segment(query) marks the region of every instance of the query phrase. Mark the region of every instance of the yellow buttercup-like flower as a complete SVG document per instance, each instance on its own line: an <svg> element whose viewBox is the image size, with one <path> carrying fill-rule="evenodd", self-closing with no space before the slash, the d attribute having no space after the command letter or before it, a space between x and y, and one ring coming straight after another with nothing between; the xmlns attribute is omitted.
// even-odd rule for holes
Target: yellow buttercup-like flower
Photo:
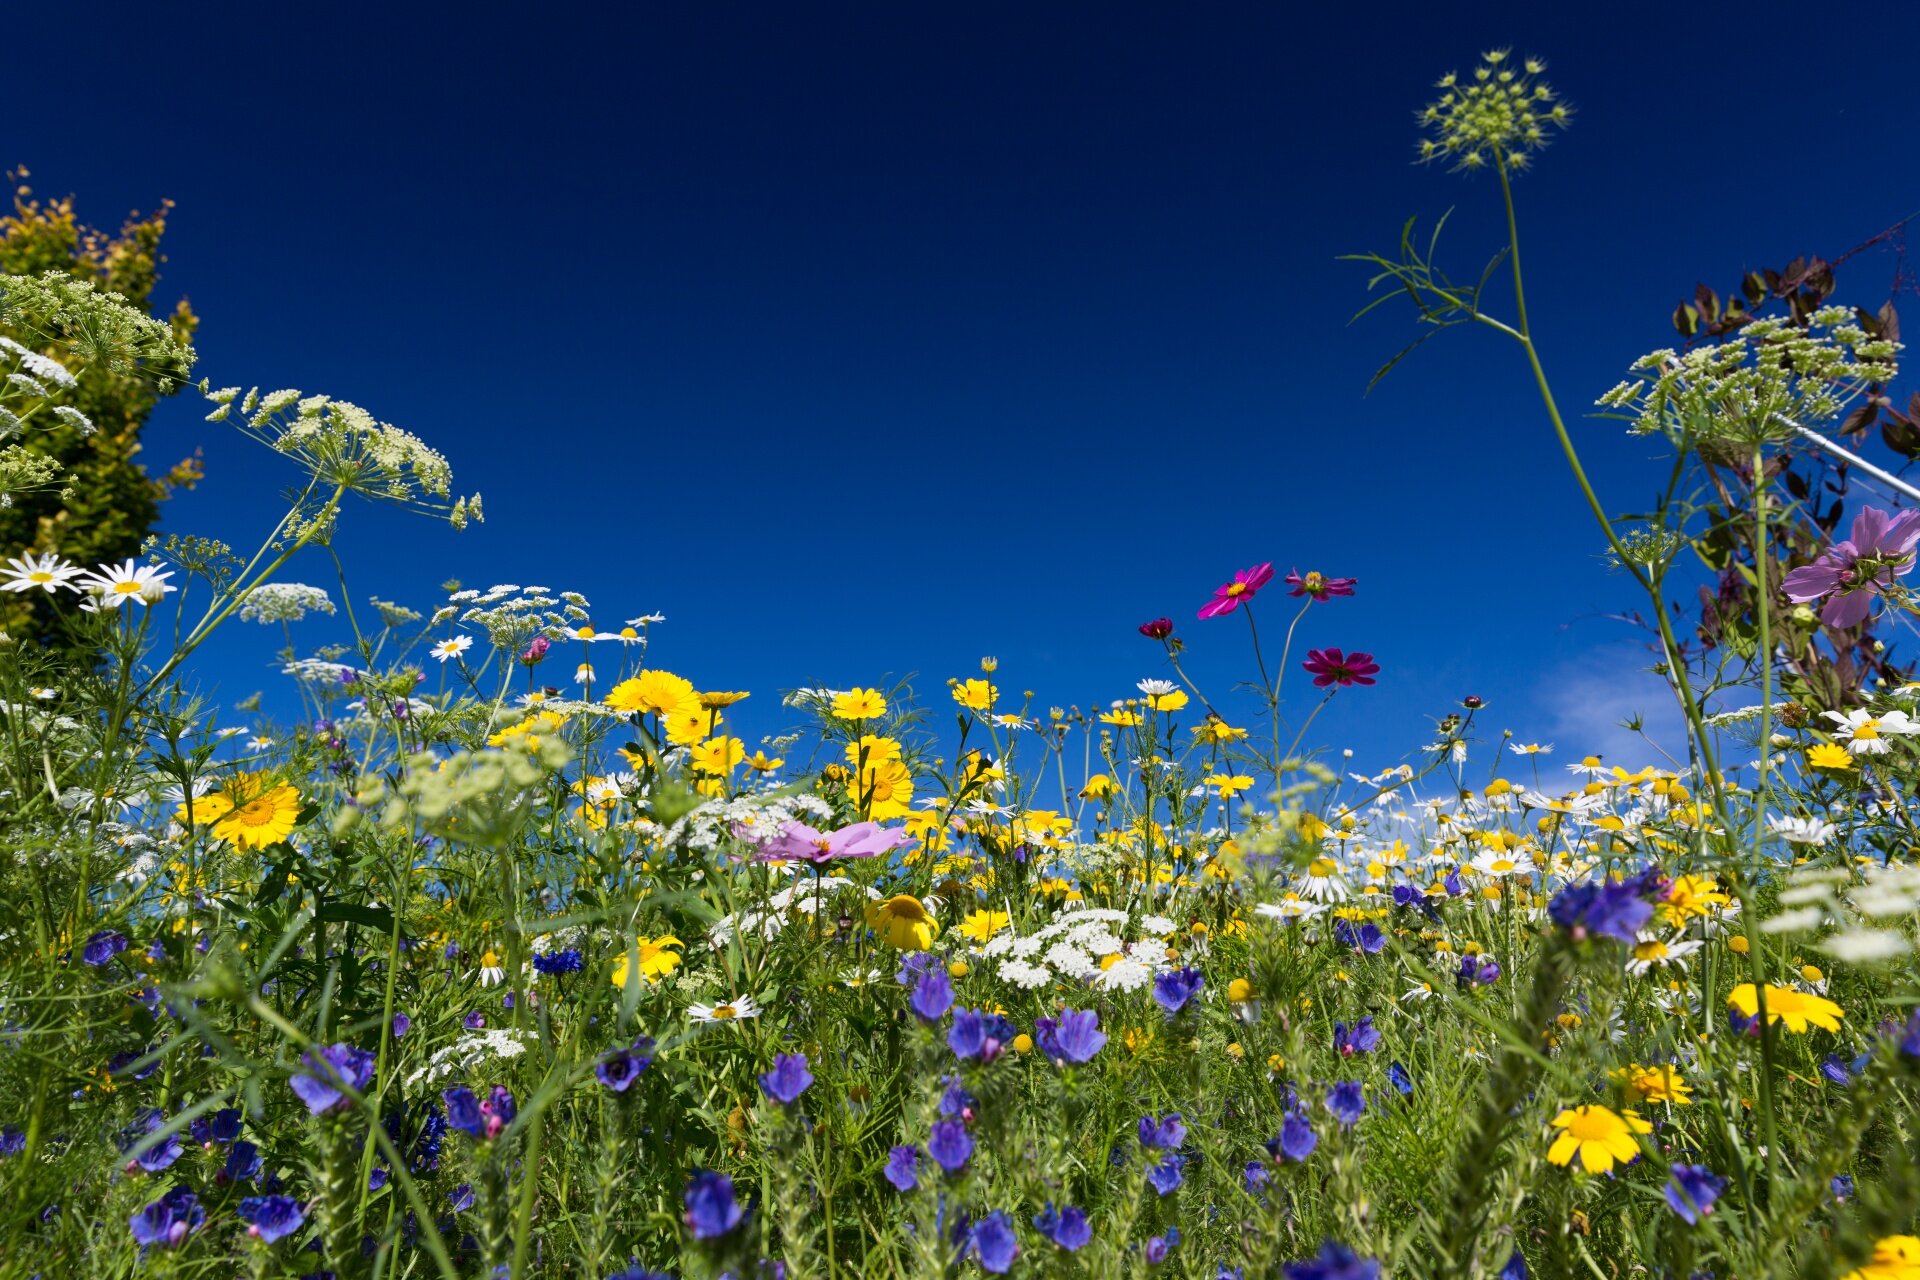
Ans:
<svg viewBox="0 0 1920 1280"><path fill-rule="evenodd" d="M1630 1109L1621 1114L1600 1105L1584 1105L1561 1112L1552 1122L1552 1127L1562 1130L1546 1154L1550 1163L1567 1167L1577 1156L1588 1173L1609 1173L1616 1164L1630 1163L1640 1155L1640 1147L1634 1135L1650 1133L1653 1127Z"/></svg>
<svg viewBox="0 0 1920 1280"><path fill-rule="evenodd" d="M698 694L691 682L675 674L662 670L643 670L635 676L616 685L605 697L606 705L616 710L645 713L666 714L687 703L699 706Z"/></svg>
<svg viewBox="0 0 1920 1280"><path fill-rule="evenodd" d="M1856 767L1853 757L1844 747L1830 743L1819 743L1807 750L1807 763L1813 768L1836 770L1851 770Z"/></svg>
<svg viewBox="0 0 1920 1280"><path fill-rule="evenodd" d="M1833 1001L1788 987L1768 985L1765 992L1768 1025L1784 1022L1788 1030L1796 1034L1805 1034L1810 1024L1832 1032L1839 1032L1839 1020L1845 1016L1843 1009ZM1751 1019L1757 1017L1759 1004L1756 986L1750 982L1735 987L1729 995L1728 1004L1744 1018Z"/></svg>
<svg viewBox="0 0 1920 1280"><path fill-rule="evenodd" d="M1691 1102L1691 1088L1671 1065L1643 1065L1635 1063L1613 1071L1610 1077L1622 1084L1629 1099L1634 1102L1667 1102L1685 1105Z"/></svg>
<svg viewBox="0 0 1920 1280"><path fill-rule="evenodd" d="M908 951L924 951L930 949L941 929L919 898L903 893L876 903L869 903L866 909L866 921L881 942L896 949Z"/></svg>
<svg viewBox="0 0 1920 1280"><path fill-rule="evenodd" d="M1872 1257L1865 1266L1847 1273L1843 1280L1920 1280L1920 1237L1908 1235L1883 1237L1876 1242Z"/></svg>
<svg viewBox="0 0 1920 1280"><path fill-rule="evenodd" d="M212 825L227 814L233 807L233 800L223 792L216 791L196 797L191 801L191 824L204 827ZM189 823L189 805L184 802L175 809L175 820L184 825Z"/></svg>
<svg viewBox="0 0 1920 1280"><path fill-rule="evenodd" d="M723 776L731 773L745 758L744 744L740 739L729 736L721 736L696 745L691 750L692 762L696 770L710 774Z"/></svg>
<svg viewBox="0 0 1920 1280"><path fill-rule="evenodd" d="M972 912L957 928L960 933L971 940L984 944L996 934L1010 926L1010 916L1006 913L983 909Z"/></svg>
<svg viewBox="0 0 1920 1280"><path fill-rule="evenodd" d="M831 702L831 711L835 717L848 720L874 719L886 716L887 704L883 695L876 689L855 689L834 695Z"/></svg>
<svg viewBox="0 0 1920 1280"><path fill-rule="evenodd" d="M297 825L301 807L300 792L291 785L268 786L259 775L250 775L244 790L228 792L231 809L213 825L212 835L217 839L225 839L242 849L259 850L285 840Z"/></svg>
<svg viewBox="0 0 1920 1280"><path fill-rule="evenodd" d="M951 691L954 701L962 707L977 711L989 711L997 698L998 689L988 681L981 679L969 679L954 684Z"/></svg>
<svg viewBox="0 0 1920 1280"><path fill-rule="evenodd" d="M616 960L611 973L612 984L623 989L636 962L638 977L651 984L672 973L680 964L682 958L675 949L685 945L676 937L669 935L657 938L639 937L629 949Z"/></svg>

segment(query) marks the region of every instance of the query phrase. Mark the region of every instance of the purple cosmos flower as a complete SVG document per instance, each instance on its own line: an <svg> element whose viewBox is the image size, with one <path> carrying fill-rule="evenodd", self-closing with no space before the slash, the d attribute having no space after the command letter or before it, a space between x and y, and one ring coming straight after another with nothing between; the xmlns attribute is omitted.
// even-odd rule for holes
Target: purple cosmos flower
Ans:
<svg viewBox="0 0 1920 1280"><path fill-rule="evenodd" d="M1368 922L1356 927L1350 921L1340 919L1335 921L1333 931L1336 941L1359 952L1370 955L1379 953L1386 946L1386 936L1375 923Z"/></svg>
<svg viewBox="0 0 1920 1280"><path fill-rule="evenodd" d="M1920 1058L1920 1009L1916 1009L1906 1025L1903 1036L1899 1043L1898 1049L1901 1054L1909 1057Z"/></svg>
<svg viewBox="0 0 1920 1280"><path fill-rule="evenodd" d="M1012 1220L1003 1211L995 1211L974 1225L970 1230L965 1253L978 1259L983 1270L990 1274L1004 1274L1009 1270L1019 1251Z"/></svg>
<svg viewBox="0 0 1920 1280"><path fill-rule="evenodd" d="M174 1247L183 1243L190 1233L204 1222L206 1215L195 1194L184 1187L176 1186L130 1218L130 1228L133 1238L141 1245L157 1247Z"/></svg>
<svg viewBox="0 0 1920 1280"><path fill-rule="evenodd" d="M159 1172L169 1167L178 1160L184 1149L177 1132L169 1132L158 1138L149 1137L165 1126L165 1114L157 1109L148 1109L119 1133L118 1143L120 1150L133 1153L127 1168L130 1173L136 1167L149 1172Z"/></svg>
<svg viewBox="0 0 1920 1280"><path fill-rule="evenodd" d="M1476 986L1487 986L1497 982L1502 974L1501 965L1486 956L1462 955L1457 975L1457 984L1463 991Z"/></svg>
<svg viewBox="0 0 1920 1280"><path fill-rule="evenodd" d="M947 1039L950 1049L962 1060L978 1059L990 1063L999 1057L1004 1048L1015 1036L1013 1025L1002 1015L956 1007Z"/></svg>
<svg viewBox="0 0 1920 1280"><path fill-rule="evenodd" d="M1319 1254L1315 1259L1285 1264L1282 1271L1287 1280L1378 1280L1382 1267L1377 1260L1360 1258L1353 1250L1342 1244L1329 1240L1324 1242Z"/></svg>
<svg viewBox="0 0 1920 1280"><path fill-rule="evenodd" d="M933 1123L926 1151L947 1174L957 1174L965 1167L974 1149L974 1143L963 1122L958 1120L944 1120Z"/></svg>
<svg viewBox="0 0 1920 1280"><path fill-rule="evenodd" d="M300 1229L305 1223L304 1211L299 1201L285 1195L273 1195L261 1197L249 1197L241 1200L238 1206L238 1217L249 1225L247 1234L266 1243L271 1244Z"/></svg>
<svg viewBox="0 0 1920 1280"><path fill-rule="evenodd" d="M1150 1265L1156 1266L1165 1261L1172 1248L1179 1243L1180 1234L1177 1228L1169 1228L1164 1235L1150 1237L1143 1249L1145 1261Z"/></svg>
<svg viewBox="0 0 1920 1280"><path fill-rule="evenodd" d="M917 1147L910 1145L897 1145L890 1149L888 1162L883 1170L883 1176L902 1194L918 1189L918 1170L919 1152Z"/></svg>
<svg viewBox="0 0 1920 1280"><path fill-rule="evenodd" d="M933 1022L944 1016L954 1003L953 989L946 972L935 967L921 975L908 1001L911 1010L924 1021Z"/></svg>
<svg viewBox="0 0 1920 1280"><path fill-rule="evenodd" d="M817 866L841 859L861 859L874 857L910 843L912 839L903 829L885 828L874 822L860 822L832 832L823 832L793 819L778 834L760 843L757 858L762 861L803 861Z"/></svg>
<svg viewBox="0 0 1920 1280"><path fill-rule="evenodd" d="M766 1095L783 1106L789 1106L815 1081L804 1053L788 1054L777 1054L773 1070L759 1075L759 1083Z"/></svg>
<svg viewBox="0 0 1920 1280"><path fill-rule="evenodd" d="M1167 1113L1164 1118L1157 1118L1151 1114L1141 1117L1137 1125L1138 1138L1142 1145L1151 1149L1175 1150L1185 1142L1187 1135L1187 1128L1180 1113Z"/></svg>
<svg viewBox="0 0 1920 1280"><path fill-rule="evenodd" d="M976 1100L964 1087L958 1076L942 1076L941 1083L945 1086L938 1106L941 1118L971 1121Z"/></svg>
<svg viewBox="0 0 1920 1280"><path fill-rule="evenodd" d="M1310 649L1302 668L1314 676L1312 683L1318 688L1360 686L1373 686L1380 668L1370 653L1358 651L1346 652L1338 648L1329 648L1324 650Z"/></svg>
<svg viewBox="0 0 1920 1280"><path fill-rule="evenodd" d="M473 1138L487 1140L495 1139L513 1119L517 1110L511 1093L502 1086L496 1085L485 1100L479 1099L472 1090L462 1086L446 1090L442 1094L447 1110L447 1122L452 1127L467 1133Z"/></svg>
<svg viewBox="0 0 1920 1280"><path fill-rule="evenodd" d="M1410 1096L1413 1091L1413 1081L1401 1063L1395 1062L1389 1065L1387 1074L1389 1082L1404 1096Z"/></svg>
<svg viewBox="0 0 1920 1280"><path fill-rule="evenodd" d="M692 1177L683 1196L684 1210L683 1220L696 1240L714 1239L732 1232L744 1219L744 1211L736 1201L732 1181L726 1175L708 1171L697 1171Z"/></svg>
<svg viewBox="0 0 1920 1280"><path fill-rule="evenodd" d="M559 951L536 954L533 958L533 967L542 974L556 975L581 971L583 967L583 958L579 949L569 948Z"/></svg>
<svg viewBox="0 0 1920 1280"><path fill-rule="evenodd" d="M1139 633L1146 637L1160 640L1164 640L1170 636L1175 628L1171 618L1161 617L1142 624L1138 628Z"/></svg>
<svg viewBox="0 0 1920 1280"><path fill-rule="evenodd" d="M624 1093L638 1076L651 1066L654 1043L650 1037L643 1036L636 1039L630 1047L613 1049L602 1057L596 1068L595 1075L603 1085L618 1093Z"/></svg>
<svg viewBox="0 0 1920 1280"><path fill-rule="evenodd" d="M1168 1153L1156 1163L1148 1166L1146 1176L1148 1183L1162 1198L1182 1186L1185 1158L1176 1153Z"/></svg>
<svg viewBox="0 0 1920 1280"><path fill-rule="evenodd" d="M1099 1028L1097 1011L1064 1009L1057 1019L1041 1017L1035 1021L1035 1040L1042 1053L1057 1064L1084 1064L1093 1058L1106 1044L1108 1038Z"/></svg>
<svg viewBox="0 0 1920 1280"><path fill-rule="evenodd" d="M1358 1053L1371 1052L1379 1046L1382 1036L1374 1026L1370 1015L1360 1019L1350 1027L1342 1022L1335 1022L1333 1044L1336 1051L1342 1058L1349 1058Z"/></svg>
<svg viewBox="0 0 1920 1280"><path fill-rule="evenodd" d="M1638 931L1652 918L1653 906L1643 895L1650 884L1644 876L1624 881L1589 881L1567 886L1549 902L1549 916L1579 940L1592 936L1605 937L1631 944L1637 940Z"/></svg>
<svg viewBox="0 0 1920 1280"><path fill-rule="evenodd" d="M1317 1146L1317 1137L1307 1117L1299 1111L1289 1111L1283 1121L1281 1132L1277 1137L1268 1140L1265 1145L1271 1156L1278 1162L1301 1162L1307 1159Z"/></svg>
<svg viewBox="0 0 1920 1280"><path fill-rule="evenodd" d="M227 1159L219 1177L221 1181L232 1183L250 1181L258 1175L263 1165L256 1144L246 1140L237 1140L229 1151Z"/></svg>
<svg viewBox="0 0 1920 1280"><path fill-rule="evenodd" d="M1244 602L1252 600L1259 589L1267 585L1275 575L1269 562L1235 573L1231 581L1215 589L1213 597L1198 611L1197 618L1204 620L1233 612Z"/></svg>
<svg viewBox="0 0 1920 1280"><path fill-rule="evenodd" d="M937 969L944 969L944 963L940 957L931 952L908 952L903 954L900 968L894 978L901 986L913 987L922 976Z"/></svg>
<svg viewBox="0 0 1920 1280"><path fill-rule="evenodd" d="M1344 1127L1352 1127L1366 1111L1362 1085L1355 1081L1338 1082L1329 1090L1326 1100L1326 1107Z"/></svg>
<svg viewBox="0 0 1920 1280"><path fill-rule="evenodd" d="M86 964L97 967L106 964L115 956L126 950L130 944L126 935L114 930L102 930L92 934L83 945L81 956Z"/></svg>
<svg viewBox="0 0 1920 1280"><path fill-rule="evenodd" d="M318 1051L309 1051L303 1057L306 1073L292 1075L288 1085L307 1106L311 1114L320 1115L348 1101L341 1085L363 1093L372 1082L376 1063L375 1055L344 1043L338 1043Z"/></svg>
<svg viewBox="0 0 1920 1280"><path fill-rule="evenodd" d="M1692 1165L1677 1163L1670 1168L1670 1179L1664 1190L1665 1199L1676 1214L1692 1226L1709 1213L1726 1184L1724 1179L1716 1176L1703 1165Z"/></svg>
<svg viewBox="0 0 1920 1280"><path fill-rule="evenodd" d="M1875 508L1864 508L1855 515L1848 539L1832 545L1813 562L1787 574L1781 585L1789 600L1803 604L1830 596L1820 615L1824 623L1836 629L1851 628L1868 619L1874 597L1913 568L1915 543L1920 541L1920 511L1903 511L1897 515Z"/></svg>
<svg viewBox="0 0 1920 1280"><path fill-rule="evenodd" d="M1179 1012L1204 986L1204 979L1198 968L1186 967L1158 975L1154 980L1152 991L1153 998L1166 1012L1169 1017Z"/></svg>
<svg viewBox="0 0 1920 1280"><path fill-rule="evenodd" d="M1050 1200L1042 1213L1033 1219L1033 1224L1042 1236L1068 1252L1076 1252L1090 1243L1092 1234L1090 1224L1083 1210L1072 1206L1056 1211Z"/></svg>
<svg viewBox="0 0 1920 1280"><path fill-rule="evenodd" d="M1288 594L1295 598L1309 596L1316 601L1323 602L1329 598L1353 597L1357 579L1329 577L1314 571L1302 576L1296 568L1282 580L1292 588Z"/></svg>

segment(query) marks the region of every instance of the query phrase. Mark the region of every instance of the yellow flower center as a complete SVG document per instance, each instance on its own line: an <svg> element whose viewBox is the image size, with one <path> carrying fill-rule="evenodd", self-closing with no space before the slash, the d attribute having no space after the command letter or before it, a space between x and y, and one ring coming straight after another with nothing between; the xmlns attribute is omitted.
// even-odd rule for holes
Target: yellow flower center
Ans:
<svg viewBox="0 0 1920 1280"><path fill-rule="evenodd" d="M274 801L269 797L262 797L246 803L233 816L240 822L249 826L259 826L268 824L274 820L276 809Z"/></svg>
<svg viewBox="0 0 1920 1280"><path fill-rule="evenodd" d="M728 1020L737 1017L737 1008L732 1005L721 1005L715 1007L712 1012L712 1017L716 1020Z"/></svg>
<svg viewBox="0 0 1920 1280"><path fill-rule="evenodd" d="M136 581L124 581L113 584L112 590L114 594L123 595L139 594L142 586Z"/></svg>
<svg viewBox="0 0 1920 1280"><path fill-rule="evenodd" d="M1879 721L1875 719L1869 719L1855 727L1853 735L1855 740L1873 740L1879 737Z"/></svg>
<svg viewBox="0 0 1920 1280"><path fill-rule="evenodd" d="M1603 1141L1614 1136L1621 1127L1613 1116L1605 1112L1583 1110L1575 1112L1574 1117L1567 1126L1566 1131L1581 1142Z"/></svg>
<svg viewBox="0 0 1920 1280"><path fill-rule="evenodd" d="M1228 597L1236 597L1242 594L1246 591L1246 584L1239 582L1235 582L1228 587L1226 593Z"/></svg>

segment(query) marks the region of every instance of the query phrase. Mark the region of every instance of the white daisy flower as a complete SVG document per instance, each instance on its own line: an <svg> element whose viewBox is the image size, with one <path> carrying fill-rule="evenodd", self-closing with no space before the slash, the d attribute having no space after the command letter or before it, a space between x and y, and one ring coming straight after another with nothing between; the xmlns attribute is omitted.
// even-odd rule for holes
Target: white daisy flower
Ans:
<svg viewBox="0 0 1920 1280"><path fill-rule="evenodd" d="M1822 819L1790 816L1768 815L1768 827L1773 833L1789 843L1802 844L1820 844L1831 840L1838 832L1838 824Z"/></svg>
<svg viewBox="0 0 1920 1280"><path fill-rule="evenodd" d="M0 589L15 592L23 592L37 588L52 594L63 588L74 589L73 580L81 575L82 569L51 552L36 556L30 552L20 558L9 558L4 582L0 582Z"/></svg>
<svg viewBox="0 0 1920 1280"><path fill-rule="evenodd" d="M152 565L136 566L134 560L128 559L121 565L107 565L80 578L76 585L92 597L88 604L93 609L115 610L130 600L137 601L143 605L151 605L177 589L166 581L171 572Z"/></svg>
<svg viewBox="0 0 1920 1280"><path fill-rule="evenodd" d="M709 1023L742 1020L757 1016L761 1012L750 996L739 996L729 1002L713 1005L697 1003L688 1006L688 1016L696 1022Z"/></svg>
<svg viewBox="0 0 1920 1280"><path fill-rule="evenodd" d="M1638 937L1626 966L1628 972L1635 975L1643 975L1657 968L1684 963L1685 960L1704 945L1701 940L1670 940L1661 938L1657 933L1643 932Z"/></svg>
<svg viewBox="0 0 1920 1280"><path fill-rule="evenodd" d="M442 641L432 646L430 653L433 658L443 664L465 653L473 643L473 638L469 635L458 635Z"/></svg>

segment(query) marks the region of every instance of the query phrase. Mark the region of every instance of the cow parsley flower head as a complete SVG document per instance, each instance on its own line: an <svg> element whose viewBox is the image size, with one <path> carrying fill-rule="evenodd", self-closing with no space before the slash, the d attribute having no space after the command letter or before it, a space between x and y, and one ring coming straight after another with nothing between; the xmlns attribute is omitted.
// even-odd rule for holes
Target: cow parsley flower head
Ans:
<svg viewBox="0 0 1920 1280"><path fill-rule="evenodd" d="M300 583L267 583L250 589L239 608L239 615L243 620L269 624L300 621L310 612L331 615L335 613L335 606L324 589Z"/></svg>
<svg viewBox="0 0 1920 1280"><path fill-rule="evenodd" d="M1450 72L1437 83L1442 95L1419 114L1420 123L1432 132L1419 143L1420 160L1430 162L1448 156L1456 169L1475 170L1491 164L1504 168L1525 168L1534 153L1547 145L1549 133L1567 127L1572 110L1540 79L1546 64L1535 58L1514 61L1509 51L1497 50L1482 55L1481 64L1466 76Z"/></svg>

